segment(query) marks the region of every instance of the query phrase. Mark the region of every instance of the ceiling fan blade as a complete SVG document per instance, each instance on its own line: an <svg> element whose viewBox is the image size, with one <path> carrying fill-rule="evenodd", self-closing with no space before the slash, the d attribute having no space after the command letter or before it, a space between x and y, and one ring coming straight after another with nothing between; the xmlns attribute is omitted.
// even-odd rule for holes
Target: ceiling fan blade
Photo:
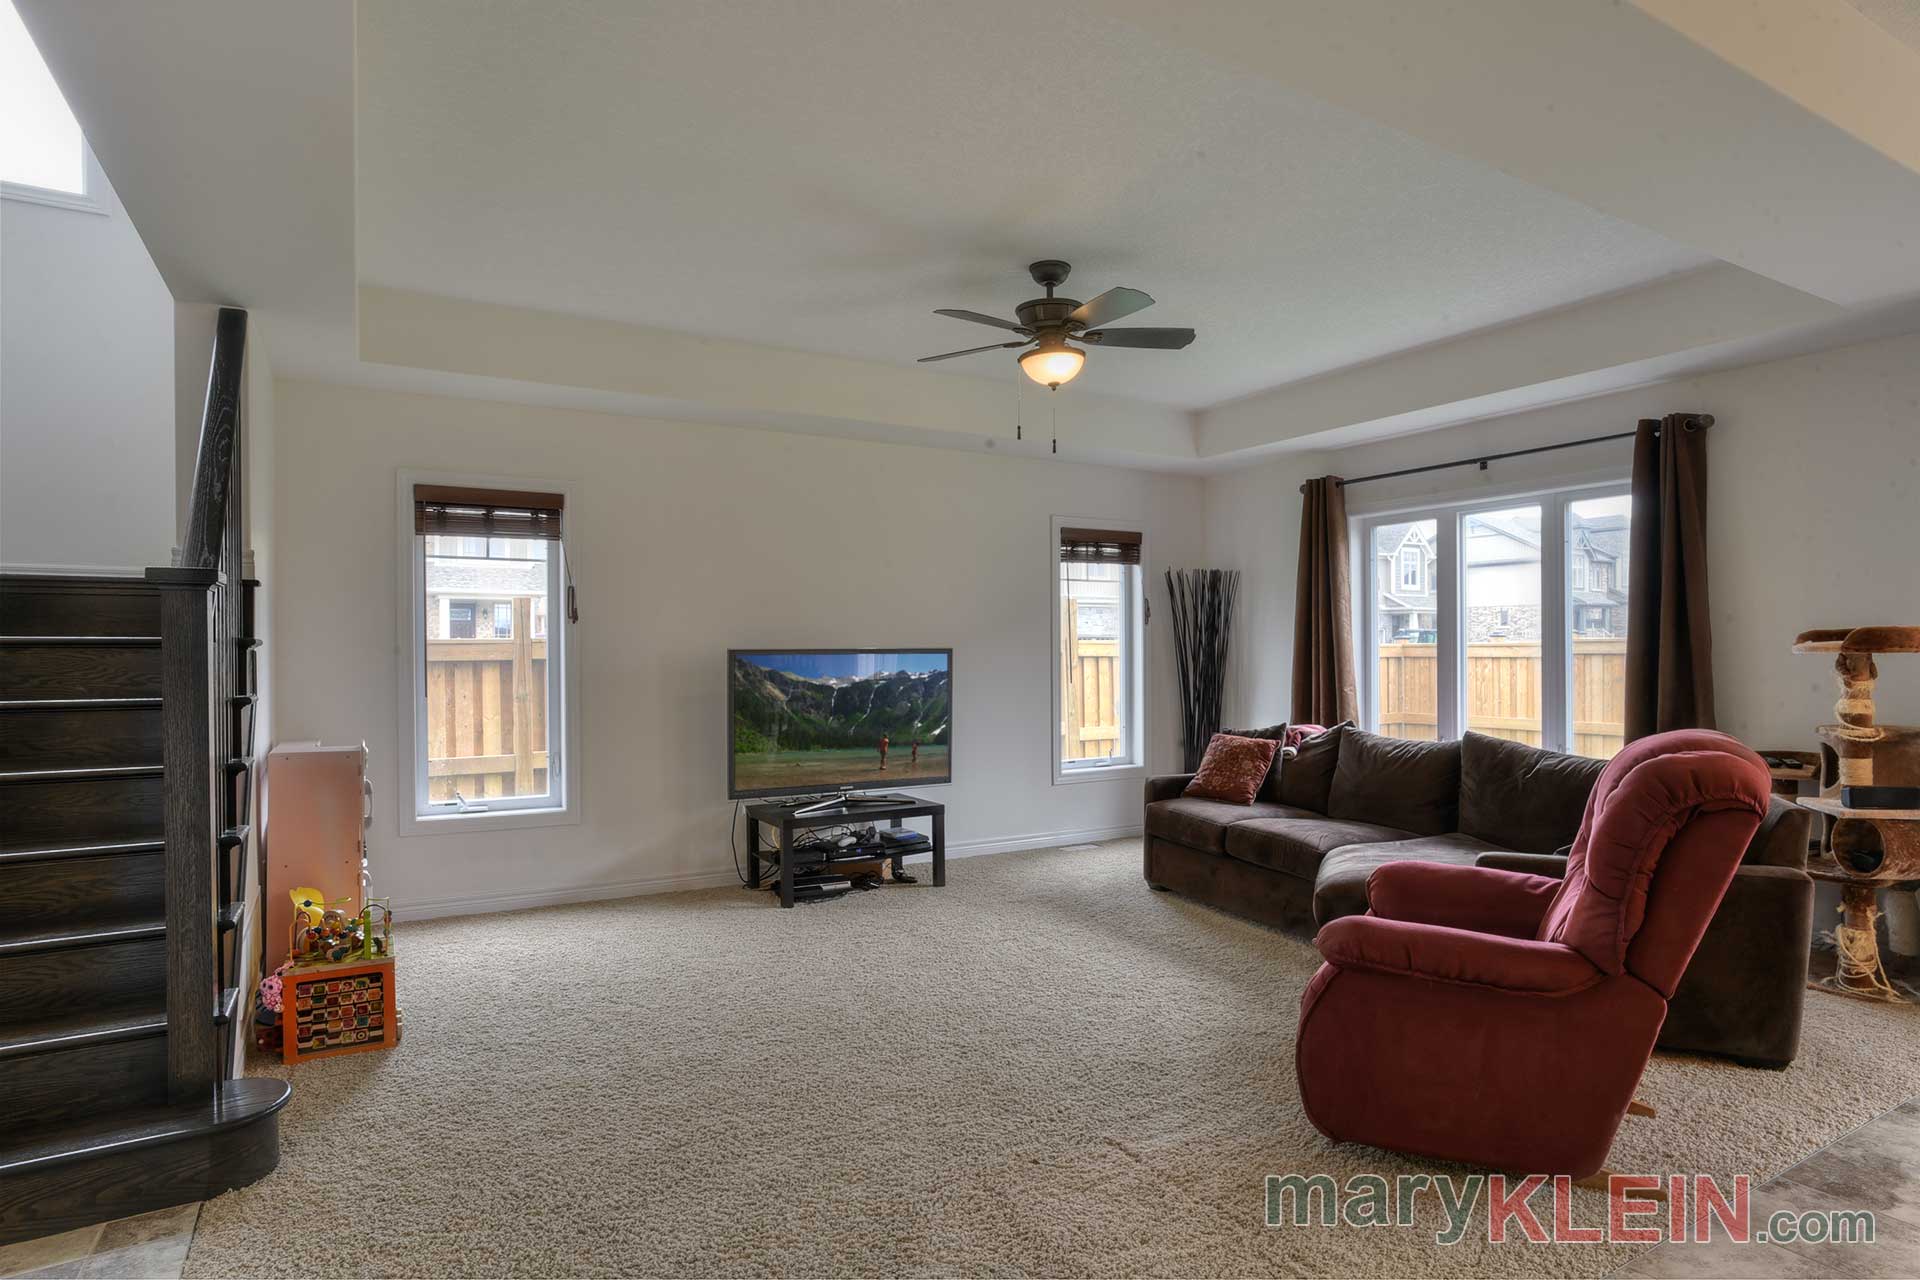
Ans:
<svg viewBox="0 0 1920 1280"><path fill-rule="evenodd" d="M1026 334L1031 334L1031 330L1016 322L974 311L963 309L936 309L935 314L966 320Z"/></svg>
<svg viewBox="0 0 1920 1280"><path fill-rule="evenodd" d="M1079 340L1104 346L1163 349L1181 349L1189 345L1195 338L1195 330L1188 328L1167 328L1131 327L1088 332L1077 335Z"/></svg>
<svg viewBox="0 0 1920 1280"><path fill-rule="evenodd" d="M1080 324L1090 328L1095 328L1132 314L1153 305L1154 299L1143 291L1124 287L1115 287L1084 303L1068 315L1067 322Z"/></svg>
<svg viewBox="0 0 1920 1280"><path fill-rule="evenodd" d="M916 361L922 363L944 360L961 356L987 351L1029 346L1028 340L1019 340L949 352L920 358Z"/></svg>

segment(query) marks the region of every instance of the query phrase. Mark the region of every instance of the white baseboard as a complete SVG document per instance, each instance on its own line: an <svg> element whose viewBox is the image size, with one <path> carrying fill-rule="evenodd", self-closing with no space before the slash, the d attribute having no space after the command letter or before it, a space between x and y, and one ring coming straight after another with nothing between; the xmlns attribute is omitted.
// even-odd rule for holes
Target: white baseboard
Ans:
<svg viewBox="0 0 1920 1280"><path fill-rule="evenodd" d="M144 578L145 571L144 567L120 566L48 564L33 563L0 563L0 574L28 576L58 576L124 578Z"/></svg>
<svg viewBox="0 0 1920 1280"><path fill-rule="evenodd" d="M731 866L714 871L658 876L546 890L533 889L412 902L394 901L393 908L397 922L508 911L548 906L651 895L740 884Z"/></svg>
<svg viewBox="0 0 1920 1280"><path fill-rule="evenodd" d="M398 922L510 911L539 907L626 898L736 885L741 883L732 865L724 865L714 870L551 889L532 889L411 902L397 901L392 905ZM1114 827L1030 834L1014 837L950 843L946 852L950 859L1106 841L1140 835L1142 828L1135 824ZM930 853L905 858L907 862L930 861Z"/></svg>
<svg viewBox="0 0 1920 1280"><path fill-rule="evenodd" d="M1094 843L1141 835L1143 828L1139 823L1114 827L1048 832L1005 838L977 840L948 844L947 857L966 857L1053 847L1064 845ZM930 854L920 856L930 860Z"/></svg>

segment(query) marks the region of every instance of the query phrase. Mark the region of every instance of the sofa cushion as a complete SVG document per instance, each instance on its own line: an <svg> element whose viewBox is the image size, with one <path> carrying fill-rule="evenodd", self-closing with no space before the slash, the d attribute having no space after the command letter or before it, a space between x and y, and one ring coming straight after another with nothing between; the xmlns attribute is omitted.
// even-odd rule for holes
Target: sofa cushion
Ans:
<svg viewBox="0 0 1920 1280"><path fill-rule="evenodd" d="M1185 796L1211 799L1239 805L1251 805L1265 783L1280 745L1278 739L1258 739L1215 733L1210 740L1198 769L1184 791Z"/></svg>
<svg viewBox="0 0 1920 1280"><path fill-rule="evenodd" d="M1314 919L1320 926L1345 916L1365 913L1369 908L1366 882L1374 869L1389 862L1413 860L1473 866L1477 857L1496 848L1482 840L1456 832L1410 839L1349 845L1332 852L1320 865L1314 891Z"/></svg>
<svg viewBox="0 0 1920 1280"><path fill-rule="evenodd" d="M1395 739L1348 728L1342 736L1326 812L1333 817L1374 821L1420 835L1436 835L1456 831L1460 785L1460 745L1456 742L1426 742Z"/></svg>
<svg viewBox="0 0 1920 1280"><path fill-rule="evenodd" d="M1356 843L1405 840L1410 832L1363 822L1337 820L1314 814L1304 814L1298 817L1254 819L1234 823L1226 833L1225 852L1233 858L1312 881L1328 851Z"/></svg>
<svg viewBox="0 0 1920 1280"><path fill-rule="evenodd" d="M1281 803L1323 814L1327 813L1329 794L1339 757L1341 740L1351 726L1344 723L1301 742L1295 754L1284 761L1279 784L1279 798Z"/></svg>
<svg viewBox="0 0 1920 1280"><path fill-rule="evenodd" d="M1289 726L1284 723L1257 729L1222 729L1222 733L1234 736L1274 741L1278 744L1265 780L1256 799L1272 803L1282 803L1279 791L1279 781L1282 771Z"/></svg>
<svg viewBox="0 0 1920 1280"><path fill-rule="evenodd" d="M1224 854L1226 831L1231 824L1251 819L1294 817L1318 817L1304 811L1257 801L1251 805L1234 804L1194 797L1182 797L1150 803L1145 808L1145 829L1147 833L1195 849Z"/></svg>
<svg viewBox="0 0 1920 1280"><path fill-rule="evenodd" d="M1469 732L1461 739L1458 830L1513 851L1548 853L1570 844L1577 836L1589 796L1607 761L1569 755Z"/></svg>

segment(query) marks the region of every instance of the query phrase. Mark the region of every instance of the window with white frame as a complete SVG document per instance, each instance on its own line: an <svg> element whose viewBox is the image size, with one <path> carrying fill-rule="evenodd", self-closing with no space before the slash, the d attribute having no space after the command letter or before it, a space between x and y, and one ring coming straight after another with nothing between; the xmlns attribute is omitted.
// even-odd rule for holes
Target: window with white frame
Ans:
<svg viewBox="0 0 1920 1280"><path fill-rule="evenodd" d="M410 633L413 638L412 790L415 821L548 814L570 808L566 745L570 698L566 625L549 626L548 619L567 620L564 533L565 502L562 494L415 482L403 481L403 498L411 501Z"/></svg>
<svg viewBox="0 0 1920 1280"><path fill-rule="evenodd" d="M1620 567L1627 557L1632 505L1623 485L1586 487L1354 519L1368 582L1359 596L1362 682L1367 723L1383 735L1426 740L1454 738L1466 730L1595 757L1608 758L1624 744L1625 643L1628 602ZM1416 592L1409 586L1406 550L1417 543L1434 549L1433 567Z"/></svg>
<svg viewBox="0 0 1920 1280"><path fill-rule="evenodd" d="M96 208L89 189L90 158L79 126L11 0L0 0L0 191L9 197L83 208Z"/></svg>
<svg viewBox="0 0 1920 1280"><path fill-rule="evenodd" d="M1142 540L1140 533L1055 521L1055 540L1058 552L1055 606L1055 717L1054 770L1056 782L1113 775L1117 769L1139 769L1143 764L1142 630L1144 623Z"/></svg>
<svg viewBox="0 0 1920 1280"><path fill-rule="evenodd" d="M1399 558L1400 563L1399 586L1404 591L1420 591L1423 582L1424 554L1420 546L1410 542L1402 548Z"/></svg>

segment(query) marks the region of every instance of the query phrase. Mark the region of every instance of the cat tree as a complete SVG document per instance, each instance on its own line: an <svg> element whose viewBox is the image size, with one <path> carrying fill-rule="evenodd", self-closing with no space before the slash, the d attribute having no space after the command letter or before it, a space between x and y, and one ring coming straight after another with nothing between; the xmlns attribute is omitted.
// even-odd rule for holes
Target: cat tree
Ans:
<svg viewBox="0 0 1920 1280"><path fill-rule="evenodd" d="M1920 788L1920 727L1875 724L1876 653L1920 653L1920 625L1805 631L1794 642L1795 653L1833 653L1840 695L1834 709L1839 723L1821 726L1817 732L1822 744L1821 794L1797 802L1824 817L1824 855L1808 868L1811 875L1841 885L1841 923L1834 931L1838 958L1835 975L1813 985L1862 998L1905 1003L1914 998L1886 976L1877 941L1878 896L1881 889L1910 890L1920 883L1920 808L1862 806L1858 789L1872 787Z"/></svg>

